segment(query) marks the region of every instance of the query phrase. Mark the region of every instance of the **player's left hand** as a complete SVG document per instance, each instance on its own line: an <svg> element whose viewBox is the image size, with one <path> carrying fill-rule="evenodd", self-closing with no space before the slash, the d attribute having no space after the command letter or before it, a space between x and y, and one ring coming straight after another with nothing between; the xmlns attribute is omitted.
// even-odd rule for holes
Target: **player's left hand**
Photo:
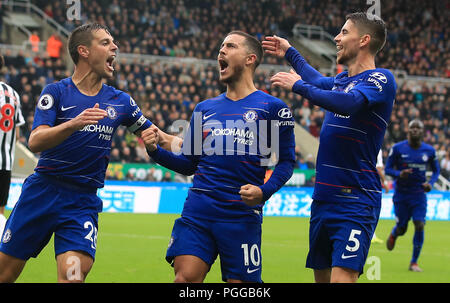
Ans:
<svg viewBox="0 0 450 303"><path fill-rule="evenodd" d="M425 192L427 192L431 191L432 187L431 184L430 184L426 182L427 183L423 183L422 186Z"/></svg>
<svg viewBox="0 0 450 303"><path fill-rule="evenodd" d="M157 149L157 145L159 141L159 137L158 128L154 127L150 127L142 131L140 135L145 145L147 150L150 152L154 151Z"/></svg>
<svg viewBox="0 0 450 303"><path fill-rule="evenodd" d="M284 89L287 89L291 91L293 86L297 81L302 79L300 75L298 75L292 68L289 73L284 72L280 72L271 77L270 80L271 81L273 86L278 86Z"/></svg>
<svg viewBox="0 0 450 303"><path fill-rule="evenodd" d="M250 206L255 206L262 203L263 195L262 190L257 186L251 184L248 184L241 186L239 193L241 196L243 202Z"/></svg>

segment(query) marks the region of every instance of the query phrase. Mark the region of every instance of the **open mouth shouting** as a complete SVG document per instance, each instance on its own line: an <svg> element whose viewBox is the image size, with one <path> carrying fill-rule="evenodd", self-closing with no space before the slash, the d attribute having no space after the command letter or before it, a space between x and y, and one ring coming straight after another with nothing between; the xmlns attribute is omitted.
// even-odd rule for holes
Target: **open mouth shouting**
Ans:
<svg viewBox="0 0 450 303"><path fill-rule="evenodd" d="M114 68L113 64L115 60L116 56L117 55L112 55L108 57L106 61L106 66L108 71L113 72L114 72Z"/></svg>
<svg viewBox="0 0 450 303"><path fill-rule="evenodd" d="M226 73L226 72L228 68L228 63L225 59L222 58L218 59L218 60L220 72L220 74L222 74Z"/></svg>

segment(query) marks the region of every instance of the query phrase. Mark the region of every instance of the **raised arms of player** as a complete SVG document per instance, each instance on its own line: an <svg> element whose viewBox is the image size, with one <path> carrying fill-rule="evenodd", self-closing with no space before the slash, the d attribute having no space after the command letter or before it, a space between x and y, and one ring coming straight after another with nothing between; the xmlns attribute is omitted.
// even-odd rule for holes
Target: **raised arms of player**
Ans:
<svg viewBox="0 0 450 303"><path fill-rule="evenodd" d="M310 65L305 59L295 48L291 46L288 40L279 37L275 36L267 36L263 42L262 40L262 45L266 53L269 54L274 55L281 58L285 57L286 59L298 74L307 82L322 89L330 90L333 87L334 79L333 77L326 77L324 76Z"/></svg>
<svg viewBox="0 0 450 303"><path fill-rule="evenodd" d="M97 102L94 107L85 110L73 119L56 126L45 125L41 125L32 130L30 135L28 145L30 150L35 153L43 151L54 147L60 144L76 131L77 131L90 124L97 124L99 120L104 119L107 115L106 111L99 108L99 104Z"/></svg>
<svg viewBox="0 0 450 303"><path fill-rule="evenodd" d="M280 72L273 76L270 80L274 86L278 86L282 88L290 90L301 95L309 100L314 104L332 112L343 115L352 115L368 105L370 106L377 103L391 102L395 99L396 84L393 76L389 71L385 70L383 72L376 72L377 76L384 78L384 82L380 81L376 81L370 75L357 83L350 91L346 92L342 91L326 90L321 89L304 81L294 70L288 73L284 72Z"/></svg>

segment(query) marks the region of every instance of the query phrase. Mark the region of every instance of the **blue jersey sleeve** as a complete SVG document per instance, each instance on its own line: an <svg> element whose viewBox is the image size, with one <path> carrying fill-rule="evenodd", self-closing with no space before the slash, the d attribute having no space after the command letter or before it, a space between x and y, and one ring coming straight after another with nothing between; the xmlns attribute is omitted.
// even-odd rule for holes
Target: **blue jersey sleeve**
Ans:
<svg viewBox="0 0 450 303"><path fill-rule="evenodd" d="M177 155L171 152L165 150L158 146L156 150L152 152L148 152L148 155L153 158L155 162L171 170L184 175L188 176L194 174L196 168L196 164L183 154Z"/></svg>
<svg viewBox="0 0 450 303"><path fill-rule="evenodd" d="M263 201L266 201L288 181L292 175L295 162L295 143L294 128L295 124L290 109L281 100L277 100L277 102L273 102L271 110L272 115L271 120L278 129L277 138L271 138L271 145L272 149L275 148L278 153L278 161L271 176L267 182L260 186L263 193Z"/></svg>
<svg viewBox="0 0 450 303"><path fill-rule="evenodd" d="M60 91L56 83L54 83L46 86L43 90L37 103L34 118L32 129L34 129L41 125L48 125L52 127L56 125L56 119L59 102L60 96Z"/></svg>
<svg viewBox="0 0 450 303"><path fill-rule="evenodd" d="M396 167L397 150L395 144L391 149L389 153L389 155L386 162L385 170L385 174L395 178L398 178L400 174L400 170L397 170Z"/></svg>
<svg viewBox="0 0 450 303"><path fill-rule="evenodd" d="M127 94L123 93L122 99L124 97L125 114L125 118L122 124L126 126L130 132L135 133L136 131L143 130L149 128L152 124L142 113L139 107L132 97Z"/></svg>
<svg viewBox="0 0 450 303"><path fill-rule="evenodd" d="M352 90L347 93L343 92L321 89L302 80L298 80L293 86L292 91L301 95L309 100L314 104L332 112L343 115L351 115L357 112L365 106L365 98L363 94L356 90Z"/></svg>
<svg viewBox="0 0 450 303"><path fill-rule="evenodd" d="M434 184L438 179L440 172L440 166L438 160L436 156L435 150L433 148L432 156L429 161L432 172L432 175L428 183L433 186Z"/></svg>
<svg viewBox="0 0 450 303"><path fill-rule="evenodd" d="M393 100L396 90L396 86L395 79L391 72L387 70L383 69L377 69L371 73L362 81L354 86L353 90L360 92L365 97L369 104L369 106L379 103L386 102L386 100Z"/></svg>
<svg viewBox="0 0 450 303"><path fill-rule="evenodd" d="M171 170L184 175L192 175L197 168L198 159L202 152L197 150L197 147L202 147L201 142L195 142L196 138L202 138L195 134L196 127L201 127L201 111L199 114L198 106L195 107L190 123L183 141L180 154L176 154L165 150L159 147L153 152L148 152L148 154L157 163ZM200 116L200 120L196 119Z"/></svg>
<svg viewBox="0 0 450 303"><path fill-rule="evenodd" d="M334 77L326 77L324 76L310 65L309 65L303 57L294 47L290 47L286 52L285 57L286 59L291 65L297 73L301 76L303 80L319 88L327 90L331 90L333 86L334 81Z"/></svg>

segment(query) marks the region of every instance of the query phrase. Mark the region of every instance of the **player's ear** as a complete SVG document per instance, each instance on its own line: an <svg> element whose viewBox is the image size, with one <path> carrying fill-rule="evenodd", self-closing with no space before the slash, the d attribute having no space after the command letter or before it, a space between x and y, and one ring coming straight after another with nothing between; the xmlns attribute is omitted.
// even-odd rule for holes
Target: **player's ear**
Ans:
<svg viewBox="0 0 450 303"><path fill-rule="evenodd" d="M80 57L84 58L88 58L89 54L89 48L87 46L83 45L79 45L77 48L77 52L78 51Z"/></svg>
<svg viewBox="0 0 450 303"><path fill-rule="evenodd" d="M364 47L366 46L368 47L371 40L371 36L369 34L365 34L361 36L360 41L360 47Z"/></svg>
<svg viewBox="0 0 450 303"><path fill-rule="evenodd" d="M247 65L251 65L256 63L257 57L255 54L249 54L248 56L247 54L247 58L246 63Z"/></svg>

